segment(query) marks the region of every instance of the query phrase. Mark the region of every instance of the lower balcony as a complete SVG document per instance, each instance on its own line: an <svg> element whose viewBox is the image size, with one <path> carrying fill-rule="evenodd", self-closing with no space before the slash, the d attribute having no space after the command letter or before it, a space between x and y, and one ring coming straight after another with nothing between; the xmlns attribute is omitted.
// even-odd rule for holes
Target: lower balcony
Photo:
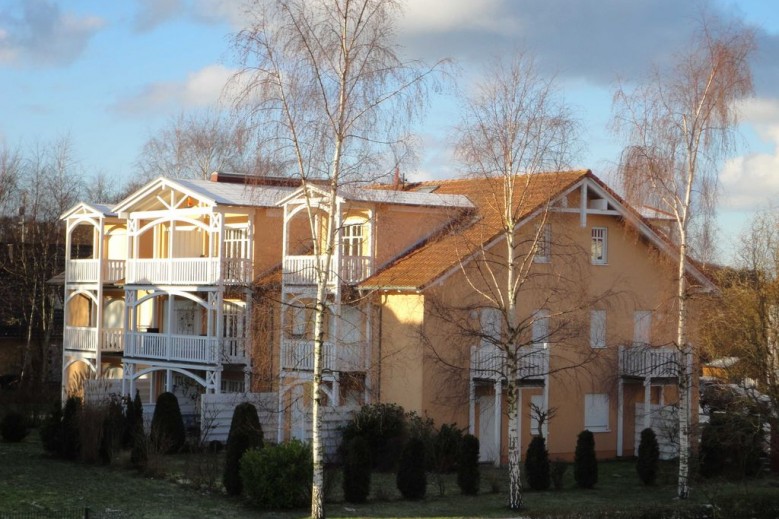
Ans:
<svg viewBox="0 0 779 519"><path fill-rule="evenodd" d="M325 256L302 255L303 256L285 256L283 263L283 279L286 284L299 285L316 285L319 270L324 269L325 261ZM372 274L372 259L368 256L344 256L340 258L340 269L336 270L334 266L338 258L333 256L327 282L331 284L339 280L343 283L356 283L365 279Z"/></svg>
<svg viewBox="0 0 779 519"><path fill-rule="evenodd" d="M337 344L330 342L325 342L323 356L324 365L323 369L327 371L365 371L367 367L367 345L363 343L345 344ZM295 371L312 372L314 368L314 341L299 339L287 339L282 341L282 369L289 371Z"/></svg>
<svg viewBox="0 0 779 519"><path fill-rule="evenodd" d="M72 351L79 351L96 352L99 344L101 352L122 352L124 349L124 329L105 329L99 330L95 327L86 327L64 326L63 346L65 350Z"/></svg>
<svg viewBox="0 0 779 519"><path fill-rule="evenodd" d="M506 363L506 353L501 349L493 345L474 347L471 354L471 378L494 380L506 378L508 371ZM517 378L521 380L534 380L543 379L549 372L549 349L542 346L521 347L518 354L518 369Z"/></svg>
<svg viewBox="0 0 779 519"><path fill-rule="evenodd" d="M252 276L252 267L250 259L236 258L153 258L149 259L133 259L127 260L127 284L199 285L213 285L219 282L232 285L250 283Z"/></svg>
<svg viewBox="0 0 779 519"><path fill-rule="evenodd" d="M659 347L642 346L620 347L619 354L619 361L620 375L625 377L656 378L672 378L678 375L681 357L679 351L674 348Z"/></svg>

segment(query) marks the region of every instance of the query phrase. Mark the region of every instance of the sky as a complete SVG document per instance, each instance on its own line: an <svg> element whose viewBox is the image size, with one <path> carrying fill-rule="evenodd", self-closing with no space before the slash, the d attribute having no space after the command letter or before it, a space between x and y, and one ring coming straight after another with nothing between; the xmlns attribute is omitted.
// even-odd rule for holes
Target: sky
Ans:
<svg viewBox="0 0 779 519"><path fill-rule="evenodd" d="M662 65L687 44L703 7L722 17L739 17L756 31L758 48L752 63L756 95L742 104L737 151L723 163L719 172L720 190L718 224L721 230L720 261L731 262L737 238L755 211L779 206L779 5L769 0L408 0L403 18L398 21L398 41L405 56L433 61L449 57L457 67L458 89L466 92L488 58L508 55L518 49L530 50L545 73L554 74L562 95L582 127L580 166L611 182L622 143L608 128L612 115L612 94L619 80L629 84L647 74L653 63ZM85 176L104 174L122 183L135 174L135 164L144 143L178 113L220 104L223 86L238 66L230 47L231 36L245 23L243 0L0 0L0 146L24 148L68 136ZM417 128L420 144L417 168L404 173L411 180L454 177L459 173L450 148L452 128L461 118L455 96L448 91L431 99L429 112Z"/></svg>

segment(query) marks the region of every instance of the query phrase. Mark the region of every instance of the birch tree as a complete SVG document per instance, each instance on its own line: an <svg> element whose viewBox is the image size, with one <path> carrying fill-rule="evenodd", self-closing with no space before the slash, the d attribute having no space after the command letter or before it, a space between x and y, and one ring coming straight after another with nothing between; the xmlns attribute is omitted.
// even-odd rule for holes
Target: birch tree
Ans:
<svg viewBox="0 0 779 519"><path fill-rule="evenodd" d="M301 180L306 199L314 256L321 258L316 267L312 425L313 476L311 517L324 517L322 424L321 420L323 353L328 293L327 287L334 253L339 245L335 203L340 191L346 184L377 179L384 172L389 173L395 165L393 157L404 156L409 144L407 124L423 107L426 97L426 80L434 70L400 57L394 39L394 23L399 11L399 2L392 0L268 0L254 2L249 12L250 26L236 35L234 41L242 68L233 83L236 106L247 109L263 132L262 154L276 164L290 164L291 174ZM314 180L325 186L326 197L314 199L309 187ZM321 207L325 209L324 222L315 218Z"/></svg>
<svg viewBox="0 0 779 519"><path fill-rule="evenodd" d="M544 77L538 72L533 57L528 54L518 54L507 62L496 61L483 75L471 94L465 99L463 123L458 129L457 154L470 175L484 179L490 187L489 204L499 214L502 256L497 260L491 251L482 248L476 251L479 275L468 275L469 282L480 296L480 304L498 313L501 321L487 338L505 357L506 396L508 409L509 507L515 511L523 507L520 456L521 447L518 427L521 349L533 340L526 335L537 317L519 318L517 302L531 277L537 247L543 244L547 211L542 210L529 243L519 244L518 229L533 202L530 187L533 173L558 171L569 162L575 138L576 125L568 108L557 94L553 80Z"/></svg>
<svg viewBox="0 0 779 519"><path fill-rule="evenodd" d="M636 205L651 205L670 213L675 223L674 236L678 246L678 262L676 274L676 324L675 345L679 351L679 452L678 497L684 499L689 495L689 472L691 421L690 391L693 381L691 364L694 353L688 338L688 304L690 289L685 273L687 266L692 227L697 219L700 227L713 213L717 175L721 160L731 151L737 122L736 103L752 93L752 79L749 61L755 47L754 33L739 24L715 25L704 20L686 51L677 55L672 66L666 70L656 69L646 81L633 88L621 87L615 93L615 128L627 139L618 170L628 199Z"/></svg>

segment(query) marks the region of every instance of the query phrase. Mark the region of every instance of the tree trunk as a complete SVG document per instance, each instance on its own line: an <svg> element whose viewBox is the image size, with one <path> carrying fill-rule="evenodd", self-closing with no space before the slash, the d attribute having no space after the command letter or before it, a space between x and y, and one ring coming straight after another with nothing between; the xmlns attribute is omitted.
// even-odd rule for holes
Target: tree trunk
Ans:
<svg viewBox="0 0 779 519"><path fill-rule="evenodd" d="M523 506L523 499L521 477L521 439L519 434L518 417L520 412L519 389L516 376L517 374L516 359L514 358L509 371L511 377L507 385L508 429L509 508L512 510L520 510Z"/></svg>

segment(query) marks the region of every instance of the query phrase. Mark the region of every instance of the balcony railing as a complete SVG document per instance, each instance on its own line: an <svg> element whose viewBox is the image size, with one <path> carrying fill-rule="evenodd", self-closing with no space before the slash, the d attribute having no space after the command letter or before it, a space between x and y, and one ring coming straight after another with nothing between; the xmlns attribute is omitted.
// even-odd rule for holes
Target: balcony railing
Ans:
<svg viewBox="0 0 779 519"><path fill-rule="evenodd" d="M506 355L504 351L493 345L473 347L471 357L471 378L497 379L507 378L508 372L506 361ZM518 379L537 379L542 378L549 373L549 349L542 346L522 347L518 353Z"/></svg>
<svg viewBox="0 0 779 519"><path fill-rule="evenodd" d="M124 329L103 329L101 332L101 351L108 352L120 352L124 350Z"/></svg>
<svg viewBox="0 0 779 519"><path fill-rule="evenodd" d="M680 366L680 355L676 349L671 348L642 346L620 347L619 358L620 374L625 376L659 378L676 377Z"/></svg>
<svg viewBox="0 0 779 519"><path fill-rule="evenodd" d="M312 285L316 284L319 269L324 269L325 261L325 256L302 255L304 256L285 256L283 264L283 277L285 283L299 285ZM372 274L372 258L368 256L346 256L341 258L341 267L338 273L331 263L327 284L332 284L338 281L345 283L354 283L364 280ZM332 257L333 263L336 258Z"/></svg>
<svg viewBox="0 0 779 519"><path fill-rule="evenodd" d="M366 371L367 349L366 343L341 344L337 345L331 342L325 342L323 356L324 365L322 369L333 371ZM290 371L314 371L314 342L310 340L298 339L284 339L282 343L282 369Z"/></svg>
<svg viewBox="0 0 779 519"><path fill-rule="evenodd" d="M242 284L251 282L252 272L251 261L244 258L227 258L221 260L217 258L152 258L150 259L133 259L127 260L127 283L131 284L210 285L216 284L220 281L226 284Z"/></svg>
<svg viewBox="0 0 779 519"><path fill-rule="evenodd" d="M115 283L125 277L125 260L107 259L102 260L96 259L74 259L68 261L66 267L66 282L75 283L94 283L100 281L107 283ZM100 279L98 275L100 272L102 275Z"/></svg>
<svg viewBox="0 0 779 519"><path fill-rule="evenodd" d="M128 332L127 337L127 343L125 347L125 357L153 359L173 361L192 362L206 364L215 364L219 363L218 346L218 338L184 335L172 335L156 333L150 333Z"/></svg>
<svg viewBox="0 0 779 519"><path fill-rule="evenodd" d="M86 327L64 326L63 342L64 350L79 351L97 352L98 337L97 328L93 327Z"/></svg>

